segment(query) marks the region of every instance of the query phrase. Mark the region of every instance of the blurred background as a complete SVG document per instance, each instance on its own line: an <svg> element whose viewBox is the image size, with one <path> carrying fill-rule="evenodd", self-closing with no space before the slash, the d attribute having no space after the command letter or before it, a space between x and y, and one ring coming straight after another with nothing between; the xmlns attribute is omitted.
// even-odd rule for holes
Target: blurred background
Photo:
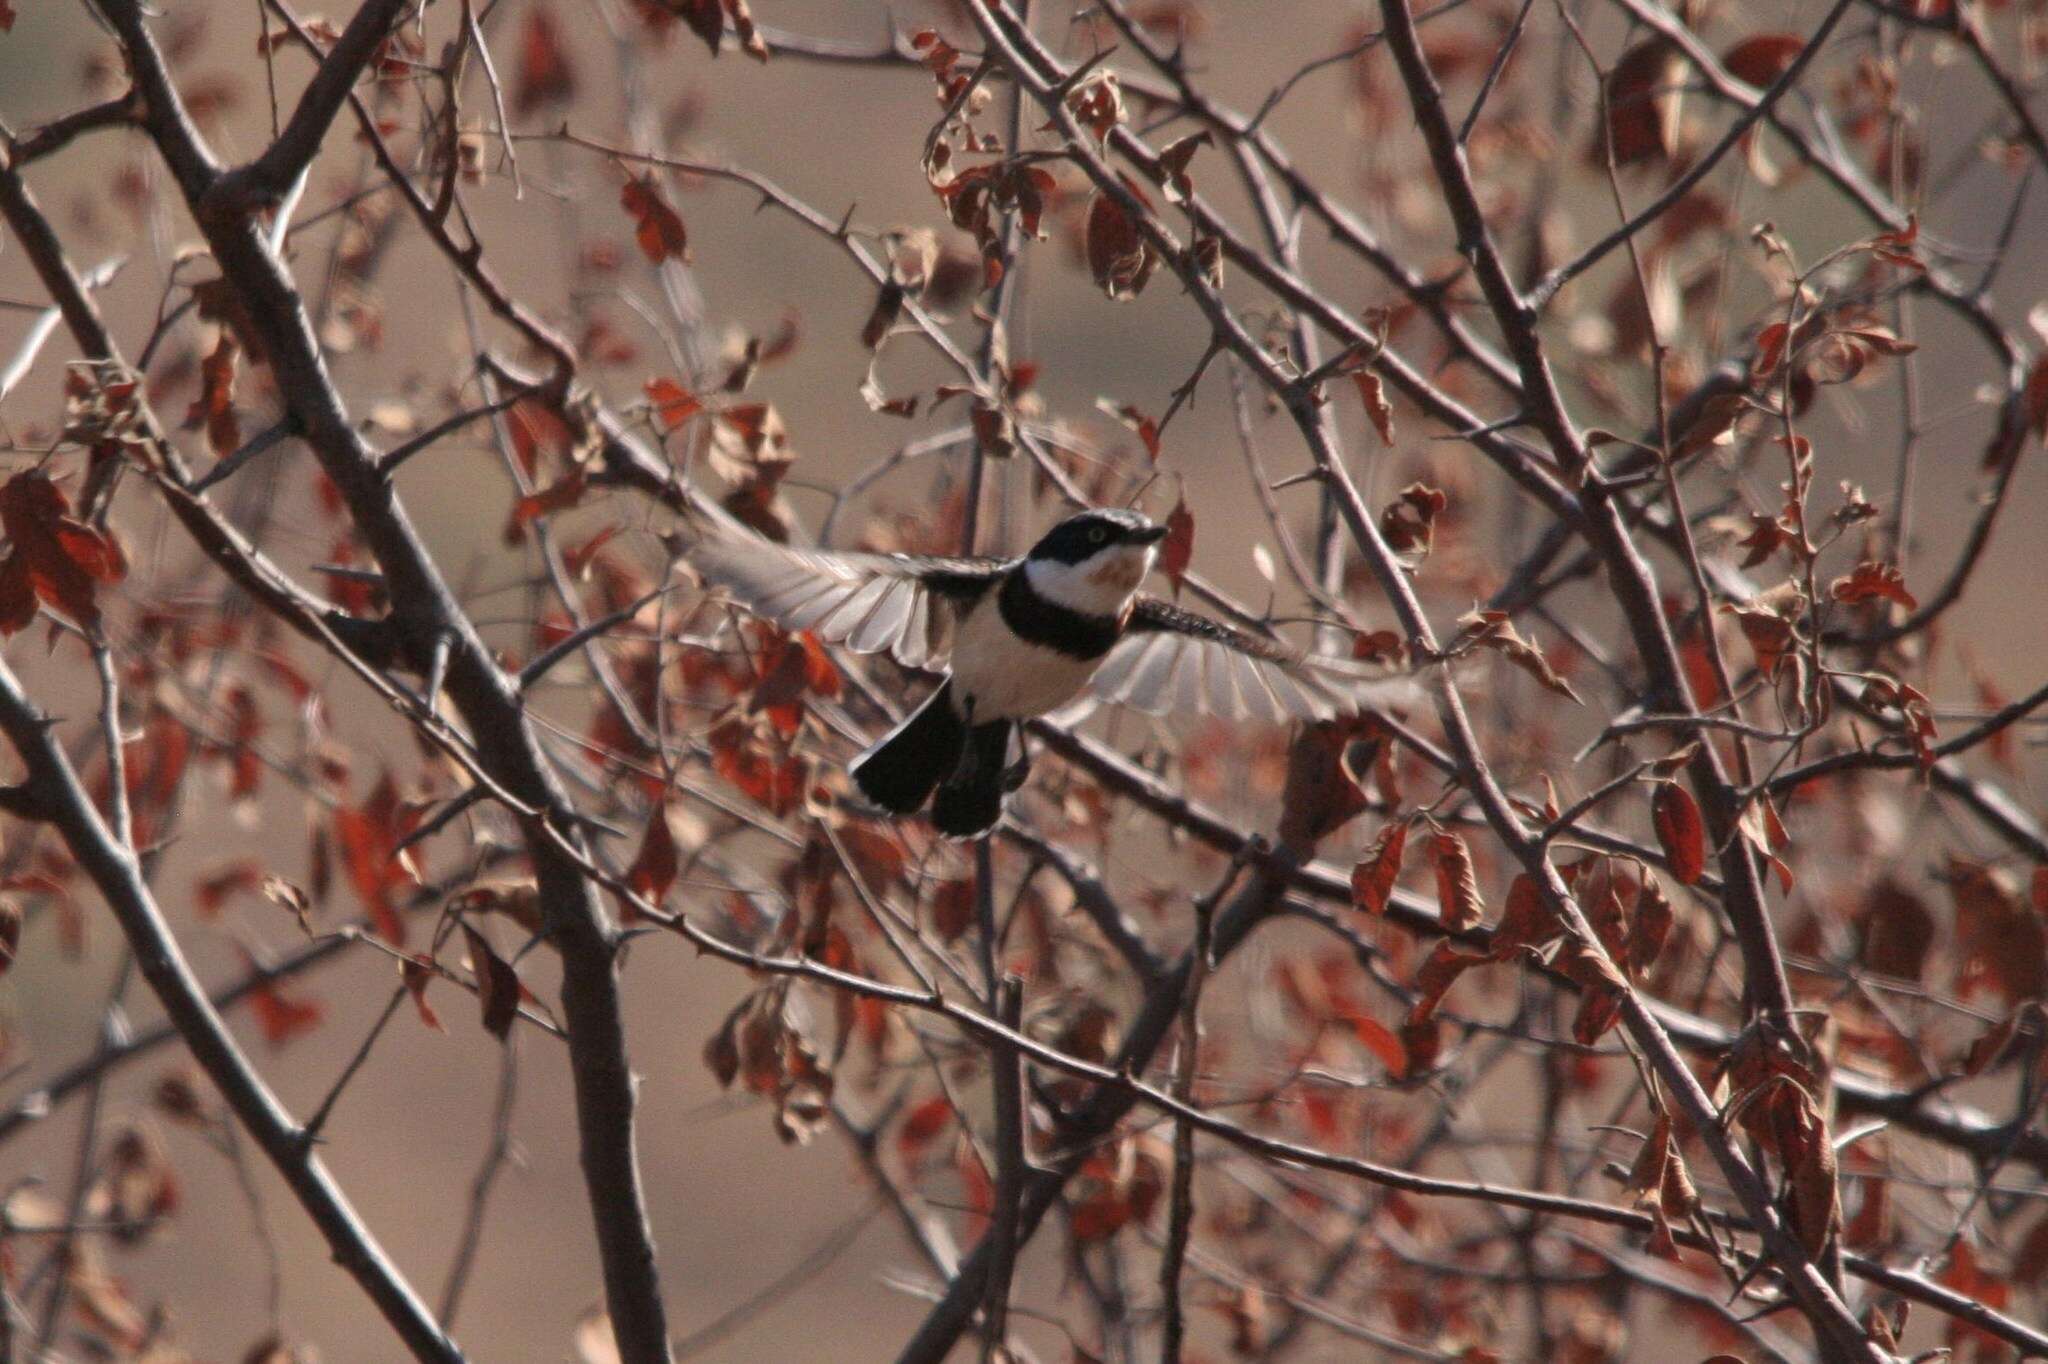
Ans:
<svg viewBox="0 0 2048 1364"><path fill-rule="evenodd" d="M914 338L891 343L877 371L889 394L926 396L912 422L872 411L858 392L870 360L858 337L874 288L832 244L732 185L667 180L695 259L662 286L634 252L616 164L552 141L521 142L517 193L496 137L481 138L485 179L463 190L493 268L514 294L581 341L610 397L631 404L645 380L794 321L799 344L749 389L781 410L799 461L784 487L798 519L815 529L835 487L962 415L929 399L950 373ZM841 1141L777 1142L766 1110L722 1093L700 1059L705 1040L749 983L736 971L658 938L630 953L623 988L641 1091L641 1153L672 1320L684 1335L716 1327L693 1357L734 1362L887 1359L925 1313L923 1272ZM513 126L623 142L633 118L678 154L762 173L824 215L872 229L931 227L957 252L972 244L946 223L919 161L937 107L930 74L916 65L710 55L681 29L660 42L617 0L506 0L488 7L492 48L509 84L543 15L568 83L514 99ZM331 1362L399 1359L390 1338L279 1183L243 1143L249 1187L214 1144L156 1112L156 1087L183 1064L168 1046L110 1078L101 1128L146 1115L173 1160L182 1196L172 1224L111 1261L135 1304L166 1304L177 1344L199 1359L236 1360L273 1325ZM442 1033L402 1009L332 1115L323 1155L369 1225L430 1301L439 1295L502 1098L500 1056L465 997L436 990ZM476 1361L574 1359L573 1328L600 1296L561 1046L518 1029L510 1141L456 1334ZM1010 351L1037 364L1044 409L1128 462L1136 441L1098 403L1161 412L1207 343L1189 302L1164 275L1135 303L1106 302L1075 250L1076 197L1026 256ZM296 236L293 259L354 412L388 445L447 411L472 354L449 270L405 220L368 296L349 297L324 229ZM113 133L38 165L29 179L80 268L120 262L100 302L131 356L194 270L192 228L140 136ZM1427 273L1456 261L1406 114L1369 115L1372 70L1347 60L1307 75L1267 125L1304 167ZM1474 145L1477 172L1505 215L1547 194L1542 232L1513 250L1553 264L1612 224L1606 184L1588 159L1595 87L1546 3L1496 98L1554 135ZM291 917L248 894L206 914L194 890L223 867L249 858L304 882L309 808L283 781L237 806L197 785L154 881L189 954L209 982L299 946ZM413 462L400 482L411 512L480 621L509 649L531 647L530 553L503 543L510 487L484 442L458 437ZM55 913L34 915L0 997L7 1104L93 1050L120 942L101 905L85 900L74 944ZM1923 440L1908 582L1932 584L1948 569L1983 482L1976 468L1993 422L1980 388L1995 377L1947 314L1918 309ZM1196 567L1250 603L1270 597L1252 549L1262 539L1220 367L1170 427L1146 505L1161 515L1181 495L1198 520ZM2048 667L2048 474L2031 448L1978 582L1945 627L2013 695ZM1306 63L1343 50L1377 22L1374 6L1330 0L1206 0L1192 15L1190 63L1210 94L1248 111ZM1732 205L1721 292L1688 293L1674 321L1683 364L1735 350L1769 292L1742 245L1746 226L1769 217L1807 258L1871 232L1808 176L1771 190L1725 169L1709 181ZM1922 230L1988 249L2017 176L1974 144L1994 110L1932 40L1914 42L1899 65L1901 98L1921 108L1927 178L1949 175ZM1529 534L1497 479L1402 408L1397 448L1383 452L1347 400L1342 425L1364 491L1376 506L1422 472L1458 492L1471 561L1431 582L1442 628ZM218 154L239 161L263 147L273 116L254 3L176 0L156 25ZM316 1107L382 1012L394 980L389 959L357 949L285 988L324 1013L324 1025L273 1047L244 1009L232 1020L285 1104L300 1116ZM14 27L0 36L0 117L17 134L105 94L112 43L72 0L17 0ZM1587 423L1634 431L1650 418L1646 365L1612 351L1626 266L1619 254L1570 289L1552 334L1606 373L1611 392L1574 394ZM1823 398L1811 419L1828 499L1840 477L1889 502L1902 416L1892 371ZM935 23L964 48L970 32L943 4L757 0L762 25L878 51L897 33ZM420 761L411 741L344 675L318 672L332 733L353 752L357 788ZM334 548L312 504L305 451L285 446L263 546L302 572ZM83 1106L74 1100L0 1145L0 1187L40 1177L60 1200L74 1171ZM181 535L132 492L114 516L139 569L130 591L159 591L193 572ZM2034 193L1993 288L2004 317L2025 317L2048 273L2048 205ZM63 336L0 407L18 450L58 427ZM0 240L0 355L12 354L44 299L16 244ZM1387 304L1390 291L1307 230L1305 268L1343 306ZM1449 82L1464 102L1515 7L1474 0L1440 28L1486 54ZM872 489L865 506L916 516L941 498L949 474L913 460ZM313 175L300 220L333 204L366 155L344 116ZM166 414L192 400L201 335L190 326L170 335L150 377ZM1809 29L1824 5L1710 5L1714 33ZM8 658L60 713L77 682L30 631L8 642ZM998 538L1017 548L1056 513L1012 466ZM1039 4L1039 30L1058 51L1083 57L1098 39L1061 4ZM1019 1300L1055 1308L1063 1267L1043 1246L1028 1261ZM1262 458L1278 478L1304 460L1281 423L1261 422ZM1236 181L1213 159L1202 188L1249 230ZM266 426L275 401L247 375L237 394L246 433ZM288 110L309 63L290 47L276 54L277 96ZM1967 673L1950 654L1935 660L1940 701L1969 701ZM592 503L590 518L660 530L645 504ZM1592 11L1588 30L1609 60L1627 39L1610 12ZM1270 823L1272 788L1234 792L1247 822ZM147 1029L159 1015L139 984L125 991L129 1027ZM543 951L521 963L531 989L552 999L552 965ZM1737 479L1768 507L1779 471L1763 464ZM428 59L448 35L453 6L430 8ZM1710 140L1724 116L1697 95L1687 110ZM1505 1093L1459 1121L1506 1122L1513 1102ZM1824 91L1853 73L1824 57L1809 85ZM1310 525L1310 490L1282 494L1298 528ZM746 1308L793 1272L807 1277L793 1295ZM1285 936L1229 968L1264 973ZM451 875L462 855L442 849L430 870ZM1327 1343L1303 1358L1354 1357Z"/></svg>

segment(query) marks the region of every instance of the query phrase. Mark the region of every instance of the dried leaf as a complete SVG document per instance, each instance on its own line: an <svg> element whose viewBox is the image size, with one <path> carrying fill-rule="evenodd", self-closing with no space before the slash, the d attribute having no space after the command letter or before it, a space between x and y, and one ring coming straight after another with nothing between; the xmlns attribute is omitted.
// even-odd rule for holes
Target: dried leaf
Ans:
<svg viewBox="0 0 2048 1364"><path fill-rule="evenodd" d="M628 180L621 189L621 206L635 222L635 237L643 253L651 263L658 264L670 259L690 261L687 233L682 219L667 203L651 171L646 175Z"/></svg>
<svg viewBox="0 0 2048 1364"><path fill-rule="evenodd" d="M1418 482L1408 486L1383 509L1379 523L1382 536L1404 565L1411 571L1425 559L1433 546L1434 522L1448 507L1448 497L1440 490Z"/></svg>
<svg viewBox="0 0 2048 1364"><path fill-rule="evenodd" d="M897 1132L898 1151L908 1163L915 1166L935 1138L953 1125L955 1115L952 1103L942 1094L923 1101L911 1109Z"/></svg>
<svg viewBox="0 0 2048 1364"><path fill-rule="evenodd" d="M239 423L233 403L237 348L232 332L223 329L214 348L201 362L201 392L188 408L184 427L189 430L204 427L209 447L216 457L225 457L239 447L241 440Z"/></svg>
<svg viewBox="0 0 2048 1364"><path fill-rule="evenodd" d="M673 432L704 409L703 402L673 378L657 377L647 380L644 389L663 432Z"/></svg>
<svg viewBox="0 0 2048 1364"><path fill-rule="evenodd" d="M626 877L629 886L636 895L658 907L662 904L679 871L678 853L665 801L651 812L642 843Z"/></svg>
<svg viewBox="0 0 2048 1364"><path fill-rule="evenodd" d="M1384 826L1365 858L1355 866L1351 880L1355 906L1377 915L1385 914L1389 897L1400 874L1408 828L1406 821L1394 820Z"/></svg>
<svg viewBox="0 0 2048 1364"><path fill-rule="evenodd" d="M1157 464L1161 453L1160 433L1157 421L1131 404L1118 404L1108 398L1097 398L1097 408L1114 417L1123 425L1137 435L1145 448L1152 463Z"/></svg>
<svg viewBox="0 0 2048 1364"><path fill-rule="evenodd" d="M1521 949L1538 950L1564 932L1563 924L1533 878L1526 873L1517 875L1510 883L1501 918L1491 937L1491 955L1494 960L1505 960Z"/></svg>
<svg viewBox="0 0 2048 1364"><path fill-rule="evenodd" d="M1456 933L1476 927L1484 920L1485 912L1469 850L1463 838L1455 833L1436 832L1432 842L1441 923L1447 932Z"/></svg>
<svg viewBox="0 0 2048 1364"><path fill-rule="evenodd" d="M1646 974L1661 953L1675 920L1673 907L1654 873L1646 873L1637 894L1635 911L1626 940L1626 966L1629 974L1639 979Z"/></svg>
<svg viewBox="0 0 2048 1364"><path fill-rule="evenodd" d="M1581 1045L1592 1046L1617 1022L1627 995L1626 981L1604 952L1573 939L1558 956L1555 965L1581 987L1580 1003L1573 1022L1573 1036Z"/></svg>
<svg viewBox="0 0 2048 1364"><path fill-rule="evenodd" d="M516 972L475 928L465 923L463 928L477 986L482 1025L495 1037L503 1042L516 1018L522 991Z"/></svg>
<svg viewBox="0 0 2048 1364"><path fill-rule="evenodd" d="M1160 176L1163 190L1169 202L1182 205L1192 199L1194 191L1191 179L1187 174L1187 167L1197 149L1213 143L1213 135L1209 130L1205 130L1176 140L1162 149L1159 155Z"/></svg>
<svg viewBox="0 0 2048 1364"><path fill-rule="evenodd" d="M1851 574L1836 579L1830 586L1830 594L1836 601L1853 604L1879 599L1892 601L1909 611L1917 609L1917 601L1904 585L1903 574L1896 566L1873 561L1866 561L1858 564Z"/></svg>
<svg viewBox="0 0 2048 1364"><path fill-rule="evenodd" d="M1736 43L1722 54L1722 65L1736 78L1760 89L1768 87L1795 61L1806 45L1806 38L1796 33L1770 33L1751 36Z"/></svg>
<svg viewBox="0 0 2048 1364"><path fill-rule="evenodd" d="M529 115L546 103L573 98L576 84L574 70L550 12L537 8L529 11L519 39L519 56L513 92L513 107L521 115Z"/></svg>
<svg viewBox="0 0 2048 1364"><path fill-rule="evenodd" d="M288 993L279 980L263 978L250 992L248 998L260 1030L267 1043L274 1048L280 1047L294 1038L317 1028L324 1019L324 1007L316 1000ZM251 958L252 970L256 964Z"/></svg>
<svg viewBox="0 0 2048 1364"><path fill-rule="evenodd" d="M509 546L523 543L529 525L543 516L575 507L580 503L588 487L587 472L580 466L552 485L521 497L515 502L503 533L503 542Z"/></svg>
<svg viewBox="0 0 2048 1364"><path fill-rule="evenodd" d="M287 909L294 914L302 930L310 933L312 906L305 891L292 882L275 875L262 876L259 886L262 894L274 903Z"/></svg>
<svg viewBox="0 0 2048 1364"><path fill-rule="evenodd" d="M72 517L66 497L41 469L27 469L0 485L0 525L11 544L5 559L0 561L0 635L15 633L33 620L37 600L58 610L85 628L97 626L100 616L96 598L96 587L120 581L126 574L126 557L111 536Z"/></svg>
<svg viewBox="0 0 2048 1364"><path fill-rule="evenodd" d="M445 1028L436 1011L426 998L426 989L437 974L430 959L417 955L408 955L401 963L401 974L403 985L412 999L422 1023L433 1031L446 1032Z"/></svg>
<svg viewBox="0 0 2048 1364"><path fill-rule="evenodd" d="M1066 106L1076 119L1090 130L1098 142L1105 142L1111 131L1125 120L1125 111L1118 78L1114 72L1103 70L1090 76L1067 95ZM1187 154L1191 155L1194 147L1189 147Z"/></svg>
<svg viewBox="0 0 2048 1364"><path fill-rule="evenodd" d="M1683 58L1675 47L1663 37L1654 37L1626 51L1610 71L1607 81L1607 147L1616 165L1627 165L1646 160L1670 158L1677 149L1684 82Z"/></svg>
<svg viewBox="0 0 2048 1364"><path fill-rule="evenodd" d="M1705 834L1704 823L1696 801L1686 789L1674 781L1655 782L1652 810L1654 827L1673 874L1683 885L1694 885L1702 878L1705 867Z"/></svg>
<svg viewBox="0 0 2048 1364"><path fill-rule="evenodd" d="M1356 1014L1349 1020L1358 1039L1384 1066L1390 1077L1400 1080L1407 1077L1409 1061L1407 1049L1398 1036L1377 1020L1363 1014Z"/></svg>
<svg viewBox="0 0 2048 1364"><path fill-rule="evenodd" d="M1098 190L1091 201L1085 225L1085 254L1094 280L1113 301L1129 301L1140 294L1159 263L1153 248L1119 200ZM1142 197L1126 178L1125 187L1143 203Z"/></svg>
<svg viewBox="0 0 2048 1364"><path fill-rule="evenodd" d="M1370 768L1371 758L1354 766L1348 759L1354 739L1371 743L1374 757L1387 750L1374 721L1366 717L1347 717L1341 720L1312 722L1301 727L1288 750L1279 834L1283 845L1298 848L1311 847L1365 810L1366 800L1355 773Z"/></svg>
<svg viewBox="0 0 2048 1364"><path fill-rule="evenodd" d="M1461 951L1447 939L1439 941L1417 971L1413 986L1418 996L1411 1008L1407 1021L1411 1028L1430 1020L1450 987L1469 968L1486 963L1491 959L1486 955Z"/></svg>
<svg viewBox="0 0 2048 1364"><path fill-rule="evenodd" d="M1160 546L1159 567L1171 583L1176 595L1180 592L1192 560L1192 550L1195 531L1195 520L1185 503L1183 494L1176 502L1166 521L1167 533Z"/></svg>
<svg viewBox="0 0 2048 1364"><path fill-rule="evenodd" d="M1352 377L1360 395L1366 415L1385 446L1392 447L1395 441L1392 409L1385 396L1383 380L1379 374L1370 370L1362 369L1353 373Z"/></svg>

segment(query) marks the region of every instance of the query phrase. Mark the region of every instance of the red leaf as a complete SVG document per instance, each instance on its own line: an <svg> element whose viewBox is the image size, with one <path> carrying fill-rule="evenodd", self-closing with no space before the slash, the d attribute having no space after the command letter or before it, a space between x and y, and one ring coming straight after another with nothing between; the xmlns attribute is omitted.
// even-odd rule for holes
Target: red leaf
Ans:
<svg viewBox="0 0 2048 1364"><path fill-rule="evenodd" d="M1154 465L1158 462L1161 452L1160 432L1157 421L1131 404L1113 405L1109 399L1098 399L1098 407L1114 416L1125 426L1137 435Z"/></svg>
<svg viewBox="0 0 2048 1364"><path fill-rule="evenodd" d="M571 433L561 417L537 400L522 398L509 409L507 426L517 460L529 480L537 475L543 454L559 456L567 453L571 443Z"/></svg>
<svg viewBox="0 0 2048 1364"><path fill-rule="evenodd" d="M1394 1033L1376 1020L1363 1015L1356 1015L1350 1021L1355 1033L1361 1043L1379 1059L1393 1078L1406 1078L1409 1060L1407 1049Z"/></svg>
<svg viewBox="0 0 2048 1364"><path fill-rule="evenodd" d="M1469 850L1462 837L1452 833L1439 832L1433 836L1433 851L1441 921L1447 932L1460 932L1477 926L1484 919L1484 904L1479 891Z"/></svg>
<svg viewBox="0 0 2048 1364"><path fill-rule="evenodd" d="M1382 732L1370 717L1348 717L1338 720L1309 723L1301 727L1288 750L1279 833L1282 843L1294 847L1312 846L1364 811L1367 803L1358 774L1372 771L1376 762L1388 752ZM1354 754L1354 741L1361 743Z"/></svg>
<svg viewBox="0 0 2048 1364"><path fill-rule="evenodd" d="M10 553L0 561L0 635L11 635L32 624L38 609L38 599L35 584L26 562L21 556Z"/></svg>
<svg viewBox="0 0 2048 1364"><path fill-rule="evenodd" d="M954 1110L949 1100L941 1094L927 1100L912 1109L899 1129L897 1137L898 1149L908 1163L916 1164L930 1143L954 1121Z"/></svg>
<svg viewBox="0 0 2048 1364"><path fill-rule="evenodd" d="M1500 921L1493 933L1491 945L1493 959L1504 960L1520 948L1538 948L1563 933L1564 927L1532 878L1526 874L1519 874L1510 884Z"/></svg>
<svg viewBox="0 0 2048 1364"><path fill-rule="evenodd" d="M1760 330L1755 341L1756 352L1751 364L1752 382L1759 382L1776 372L1783 357L1786 346L1790 338L1790 328L1785 322L1774 322Z"/></svg>
<svg viewBox="0 0 2048 1364"><path fill-rule="evenodd" d="M651 814L641 846L627 874L628 885L635 893L657 907L662 904L678 873L678 855L665 804L658 806Z"/></svg>
<svg viewBox="0 0 2048 1364"><path fill-rule="evenodd" d="M287 994L280 983L274 980L265 980L256 985L248 996L253 1014L266 1041L273 1047L280 1047L294 1038L318 1027L324 1017L324 1007L317 1001Z"/></svg>
<svg viewBox="0 0 2048 1364"><path fill-rule="evenodd" d="M716 772L751 799L781 817L793 812L802 797L806 770L802 760L785 752L779 755L766 753L745 722L736 718L717 726L706 737Z"/></svg>
<svg viewBox="0 0 2048 1364"><path fill-rule="evenodd" d="M333 817L334 833L348 877L380 936L397 946L405 943L405 929L394 896L410 877L408 869L394 850L414 823L414 816L401 812L395 786L387 773L362 806L338 808Z"/></svg>
<svg viewBox="0 0 2048 1364"><path fill-rule="evenodd" d="M1430 1019L1449 988L1465 970L1485 963L1490 959L1484 955L1461 951L1448 940L1440 940L1418 970L1414 982L1418 997L1411 1007L1407 1022L1411 1028Z"/></svg>
<svg viewBox="0 0 2048 1364"><path fill-rule="evenodd" d="M628 180L621 190L621 206L635 221L636 241L650 262L657 264L669 259L690 260L687 233L682 219L666 202L650 172L647 176Z"/></svg>
<svg viewBox="0 0 2048 1364"><path fill-rule="evenodd" d="M587 488L587 478L584 470L580 467L555 484L519 498L513 508L503 534L506 545L516 545L524 541L527 526L542 516L574 507L580 502Z"/></svg>
<svg viewBox="0 0 2048 1364"><path fill-rule="evenodd" d="M1613 963L1604 953L1573 939L1556 959L1556 966L1582 987L1580 1004L1573 1023L1574 1038L1582 1045L1591 1046L1617 1022L1626 997L1626 983Z"/></svg>
<svg viewBox="0 0 2048 1364"><path fill-rule="evenodd" d="M1668 159L1676 149L1683 60L1668 40L1656 36L1627 50L1612 69L1607 80L1608 137L1614 162L1619 166L1652 159Z"/></svg>
<svg viewBox="0 0 2048 1364"><path fill-rule="evenodd" d="M703 402L672 378L658 377L646 381L645 390L664 432L673 432L691 417L704 410Z"/></svg>
<svg viewBox="0 0 2048 1364"><path fill-rule="evenodd" d="M1653 798L1653 821L1660 844L1670 862L1672 872L1682 884L1695 885L1704 873L1705 861L1704 827L1698 805L1689 792L1675 782L1659 782Z"/></svg>
<svg viewBox="0 0 2048 1364"><path fill-rule="evenodd" d="M216 917L231 897L237 894L254 892L263 886L265 874L261 864L251 859L231 863L197 882L194 887L194 904L203 917Z"/></svg>
<svg viewBox="0 0 2048 1364"><path fill-rule="evenodd" d="M521 115L531 114L538 106L553 100L573 98L575 87L574 69L562 45L551 13L537 9L529 13L521 34L519 63L514 91L514 109Z"/></svg>
<svg viewBox="0 0 2048 1364"><path fill-rule="evenodd" d="M2025 429L2033 433L2037 440L2048 441L2048 354L2044 354L2036 360L2030 371L2022 392L2021 413Z"/></svg>
<svg viewBox="0 0 2048 1364"><path fill-rule="evenodd" d="M1675 921L1674 909L1655 875L1647 871L1637 896L1634 919L1630 926L1626 946L1626 963L1628 971L1639 978L1655 963Z"/></svg>
<svg viewBox="0 0 2048 1364"><path fill-rule="evenodd" d="M1400 874L1408 828L1404 821L1394 821L1385 826L1365 858L1354 867L1351 882L1355 905L1374 914L1385 914L1390 894Z"/></svg>
<svg viewBox="0 0 2048 1364"><path fill-rule="evenodd" d="M1161 545L1159 567L1167 577L1177 595L1182 588L1184 577L1191 564L1195 522L1191 512L1186 507L1183 494L1167 518L1167 534Z"/></svg>
<svg viewBox="0 0 2048 1364"><path fill-rule="evenodd" d="M976 913L975 884L969 879L957 878L942 883L934 889L932 901L932 924L941 941L949 945L957 941L972 927Z"/></svg>
<svg viewBox="0 0 2048 1364"><path fill-rule="evenodd" d="M15 475L0 487L0 525L12 545L6 559L0 562L0 633L14 633L33 619L35 599L58 609L83 627L96 626L100 618L95 596L96 586L116 582L125 576L126 561L117 543L104 533L71 517L68 501L46 474L32 468Z"/></svg>
<svg viewBox="0 0 2048 1364"><path fill-rule="evenodd" d="M1389 546L1411 570L1421 563L1433 546L1434 521L1448 508L1448 497L1440 490L1418 482L1409 485L1383 509L1380 519L1380 529Z"/></svg>
<svg viewBox="0 0 2048 1364"><path fill-rule="evenodd" d="M1155 252L1117 198L1097 191L1090 203L1085 230L1085 254L1093 277L1108 297L1119 302L1133 299L1142 291L1159 262ZM1126 187L1136 196L1138 191L1125 180Z"/></svg>
<svg viewBox="0 0 2048 1364"><path fill-rule="evenodd" d="M503 1041L516 1017L521 995L521 987L515 969L500 956L477 930L465 923L463 927L478 988L482 1024L492 1035Z"/></svg>
<svg viewBox="0 0 2048 1364"><path fill-rule="evenodd" d="M409 956L401 964L402 980L424 1025L436 1031L446 1031L437 1013L426 998L426 989L436 974L429 959L418 956Z"/></svg>
<svg viewBox="0 0 2048 1364"><path fill-rule="evenodd" d="M1380 375L1370 370L1359 370L1352 375L1364 406L1365 413L1385 446L1391 447L1394 443L1393 412L1384 395L1384 385Z"/></svg>
<svg viewBox="0 0 2048 1364"><path fill-rule="evenodd" d="M1722 63L1729 73L1748 84L1760 88L1769 87L1795 61L1806 45L1806 39L1795 33L1774 33L1751 36L1733 45L1722 56Z"/></svg>
<svg viewBox="0 0 2048 1364"><path fill-rule="evenodd" d="M1838 578L1831 584L1830 594L1836 601L1853 604L1879 599L1892 601L1910 611L1917 609L1917 601L1904 584L1902 572L1895 566L1873 561L1865 561L1858 564L1851 574Z"/></svg>
<svg viewBox="0 0 2048 1364"><path fill-rule="evenodd" d="M201 394L189 405L184 424L186 429L205 428L209 447L217 457L224 457L240 446L240 429L233 403L233 388L236 371L236 344L231 331L221 330L215 349L201 361Z"/></svg>

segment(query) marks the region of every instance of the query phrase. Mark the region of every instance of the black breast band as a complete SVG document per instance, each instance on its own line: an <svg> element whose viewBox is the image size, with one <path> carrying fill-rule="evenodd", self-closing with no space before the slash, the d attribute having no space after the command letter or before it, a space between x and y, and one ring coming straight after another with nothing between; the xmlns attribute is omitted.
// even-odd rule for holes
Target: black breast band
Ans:
<svg viewBox="0 0 2048 1364"><path fill-rule="evenodd" d="M1006 576L997 601L1004 622L1022 639L1084 661L1102 656L1117 642L1122 630L1114 616L1083 613L1047 600L1030 586L1025 568L1021 565Z"/></svg>

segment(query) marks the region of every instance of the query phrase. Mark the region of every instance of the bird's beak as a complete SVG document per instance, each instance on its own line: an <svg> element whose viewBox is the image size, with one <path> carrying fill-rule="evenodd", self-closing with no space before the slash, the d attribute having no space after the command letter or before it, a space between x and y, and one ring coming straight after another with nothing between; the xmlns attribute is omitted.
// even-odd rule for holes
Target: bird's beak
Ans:
<svg viewBox="0 0 2048 1364"><path fill-rule="evenodd" d="M1142 545L1154 544L1164 539L1170 530L1165 524L1152 524L1140 530L1129 532L1128 537L1131 542Z"/></svg>

